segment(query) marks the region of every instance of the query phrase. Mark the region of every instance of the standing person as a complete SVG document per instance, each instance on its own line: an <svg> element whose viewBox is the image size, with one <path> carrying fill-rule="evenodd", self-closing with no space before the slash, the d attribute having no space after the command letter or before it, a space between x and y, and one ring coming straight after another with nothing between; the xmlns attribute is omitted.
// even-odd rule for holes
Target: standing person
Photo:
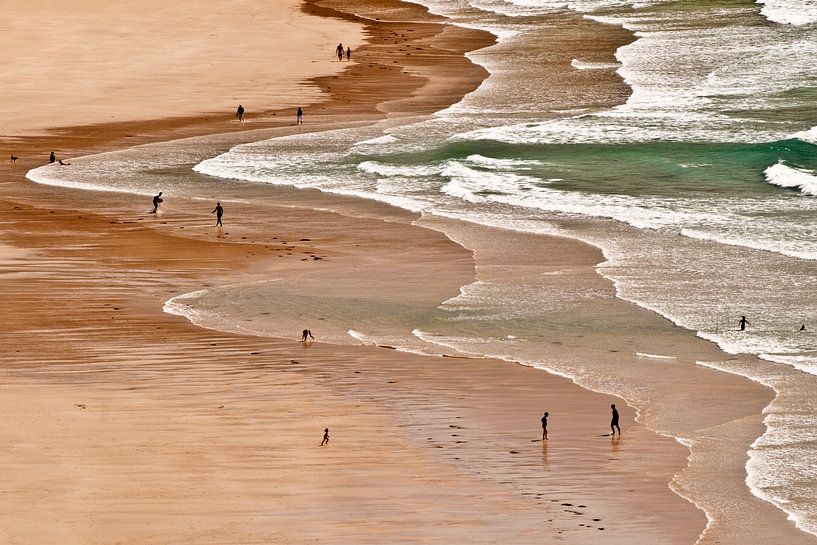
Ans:
<svg viewBox="0 0 817 545"><path fill-rule="evenodd" d="M325 427L324 434L322 441L320 445L321 446L327 445L329 442L329 429Z"/></svg>
<svg viewBox="0 0 817 545"><path fill-rule="evenodd" d="M542 440L544 441L548 440L548 431L547 427L548 423L548 419L549 413L544 411L544 415L541 419L541 423L543 432L543 435Z"/></svg>
<svg viewBox="0 0 817 545"><path fill-rule="evenodd" d="M154 196L152 201L153 203L153 208L151 212L152 213L156 213L158 208L159 204L163 202L162 196L162 192L161 191L156 195Z"/></svg>
<svg viewBox="0 0 817 545"><path fill-rule="evenodd" d="M347 62L350 61L351 55L351 49L352 48L348 47L346 49L346 58Z"/></svg>
<svg viewBox="0 0 817 545"><path fill-rule="evenodd" d="M749 323L745 316L746 315L742 316L739 322L740 329L741 331L745 331L746 327Z"/></svg>
<svg viewBox="0 0 817 545"><path fill-rule="evenodd" d="M339 61L343 61L344 49L342 43L339 43L337 47L336 48L336 53Z"/></svg>
<svg viewBox="0 0 817 545"><path fill-rule="evenodd" d="M49 163L52 163L56 162L56 156L54 151L53 150L50 154L49 159Z"/></svg>
<svg viewBox="0 0 817 545"><path fill-rule="evenodd" d="M611 422L610 426L611 426L612 435L615 435L617 429L620 437L621 431L619 425L619 414L616 408L615 404L611 404L612 416Z"/></svg>
<svg viewBox="0 0 817 545"><path fill-rule="evenodd" d="M244 122L244 116L245 110L242 104L239 104L235 116L236 117L238 118L240 122Z"/></svg>
<svg viewBox="0 0 817 545"><path fill-rule="evenodd" d="M303 111L301 107L298 107L296 113L296 124L298 125L302 125L303 123Z"/></svg>
<svg viewBox="0 0 817 545"><path fill-rule="evenodd" d="M219 202L217 202L215 209L210 213L216 213L217 217L217 221L216 226L222 226L222 223L223 209Z"/></svg>

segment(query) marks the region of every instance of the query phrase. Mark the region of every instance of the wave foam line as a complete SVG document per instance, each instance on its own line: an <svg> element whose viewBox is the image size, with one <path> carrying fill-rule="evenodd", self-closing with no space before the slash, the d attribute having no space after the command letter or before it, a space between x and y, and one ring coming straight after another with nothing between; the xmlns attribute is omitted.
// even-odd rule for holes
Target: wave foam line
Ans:
<svg viewBox="0 0 817 545"><path fill-rule="evenodd" d="M767 168L764 172L766 179L770 184L785 188L798 189L804 194L817 196L817 177L813 171L803 169L799 169L788 166L783 161L779 161L778 163Z"/></svg>

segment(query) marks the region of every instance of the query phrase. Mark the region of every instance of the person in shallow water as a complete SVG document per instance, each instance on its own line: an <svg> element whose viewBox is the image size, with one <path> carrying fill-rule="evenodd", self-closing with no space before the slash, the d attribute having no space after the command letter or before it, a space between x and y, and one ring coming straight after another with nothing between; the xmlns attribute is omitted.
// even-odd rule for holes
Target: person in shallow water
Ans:
<svg viewBox="0 0 817 545"><path fill-rule="evenodd" d="M621 431L619 425L619 414L616 408L615 404L611 404L612 416L610 427L611 427L612 435L615 435L616 430L618 430L619 437L621 435Z"/></svg>
<svg viewBox="0 0 817 545"><path fill-rule="evenodd" d="M541 419L541 423L543 432L542 441L548 440L548 431L547 427L548 423L548 418L549 414L548 412L544 412L544 414Z"/></svg>
<svg viewBox="0 0 817 545"><path fill-rule="evenodd" d="M152 201L153 203L153 208L151 212L152 213L156 213L158 209L159 205L159 204L163 202L162 196L162 192L161 191L156 195L154 196Z"/></svg>
<svg viewBox="0 0 817 545"><path fill-rule="evenodd" d="M52 151L50 154L49 159L49 163L53 163L56 162L56 157L55 152Z"/></svg>
<svg viewBox="0 0 817 545"><path fill-rule="evenodd" d="M747 325L749 325L749 323L745 316L746 315L742 316L739 322L740 330L743 331L745 330Z"/></svg>
<svg viewBox="0 0 817 545"><path fill-rule="evenodd" d="M216 206L212 212L210 213L216 213L217 217L216 227L217 226L222 226L223 207L220 204L220 202L217 202Z"/></svg>
<svg viewBox="0 0 817 545"><path fill-rule="evenodd" d="M237 117L240 122L244 122L244 118L245 110L242 104L239 104L237 109L236 112L235 117Z"/></svg>
<svg viewBox="0 0 817 545"><path fill-rule="evenodd" d="M313 340L315 340L314 336L312 335L311 330L308 329L304 329L302 333L302 337L300 340L304 342L306 342L309 337Z"/></svg>

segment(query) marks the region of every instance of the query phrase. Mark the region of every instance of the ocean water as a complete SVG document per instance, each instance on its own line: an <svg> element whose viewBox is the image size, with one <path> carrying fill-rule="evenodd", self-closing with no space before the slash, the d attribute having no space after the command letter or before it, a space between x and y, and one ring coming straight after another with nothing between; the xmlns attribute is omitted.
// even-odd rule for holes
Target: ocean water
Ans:
<svg viewBox="0 0 817 545"><path fill-rule="evenodd" d="M662 315L720 346L727 354L756 354L760 362L749 367L727 359L700 364L746 376L774 388L778 397L766 410L767 432L755 442L749 455L747 487L784 511L801 530L817 535L817 436L817 302L817 70L817 2L806 0L727 1L525 0L424 0L430 9L466 26L488 30L499 36L499 44L468 55L492 73L479 89L430 119L399 125L392 123L283 137L241 145L212 158L164 155L165 164L135 152L91 158L69 173L48 166L31 172L29 177L43 183L150 194L154 187L145 171L192 163L202 179L186 178L173 191L210 196L223 184L234 198L263 199L265 187L290 186L376 199L406 209L521 232L556 234L580 239L602 248L606 259L598 271L614 282L618 296ZM605 295L569 289L546 289L532 277L513 276L514 281L482 280L463 287L460 294L434 309L402 309L395 305L362 305L357 317L349 315L350 300L331 300L307 292L288 295L275 281L190 294L169 302L167 308L205 324L269 334L283 334L283 326L261 320L237 327L244 314L258 314L258 301L298 304L331 316L330 341L385 343L420 352L454 351L488 355L544 366L542 329L583 327L583 301ZM547 37L572 25L602 25L631 30L635 39L609 59L582 50L567 61L564 93L550 91L552 72L530 69L548 63ZM614 391L632 400L650 402L633 377L657 363L673 365L673 354L641 353L644 361L629 369L591 369L584 361L547 361L547 368L595 389ZM596 83L616 72L632 93L623 105L603 106L611 85ZM738 331L737 321L744 314L750 321L749 333ZM468 235L449 234L469 246Z"/></svg>

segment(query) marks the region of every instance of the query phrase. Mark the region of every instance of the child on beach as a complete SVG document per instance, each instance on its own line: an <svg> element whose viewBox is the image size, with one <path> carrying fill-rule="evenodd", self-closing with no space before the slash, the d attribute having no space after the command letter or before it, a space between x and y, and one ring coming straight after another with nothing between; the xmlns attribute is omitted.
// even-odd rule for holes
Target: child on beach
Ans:
<svg viewBox="0 0 817 545"><path fill-rule="evenodd" d="M325 427L324 434L322 441L320 445L321 446L327 445L329 442L329 429Z"/></svg>
<svg viewBox="0 0 817 545"><path fill-rule="evenodd" d="M348 47L346 49L346 58L347 62L350 61L351 55L351 49L352 48Z"/></svg>
<svg viewBox="0 0 817 545"><path fill-rule="evenodd" d="M312 335L311 330L307 329L304 329L302 333L302 337L300 340L303 342L307 342L307 338L309 337L313 340L315 340L314 336Z"/></svg>
<svg viewBox="0 0 817 545"><path fill-rule="evenodd" d="M301 107L298 107L296 113L296 124L298 125L302 125L303 123L303 111Z"/></svg>

